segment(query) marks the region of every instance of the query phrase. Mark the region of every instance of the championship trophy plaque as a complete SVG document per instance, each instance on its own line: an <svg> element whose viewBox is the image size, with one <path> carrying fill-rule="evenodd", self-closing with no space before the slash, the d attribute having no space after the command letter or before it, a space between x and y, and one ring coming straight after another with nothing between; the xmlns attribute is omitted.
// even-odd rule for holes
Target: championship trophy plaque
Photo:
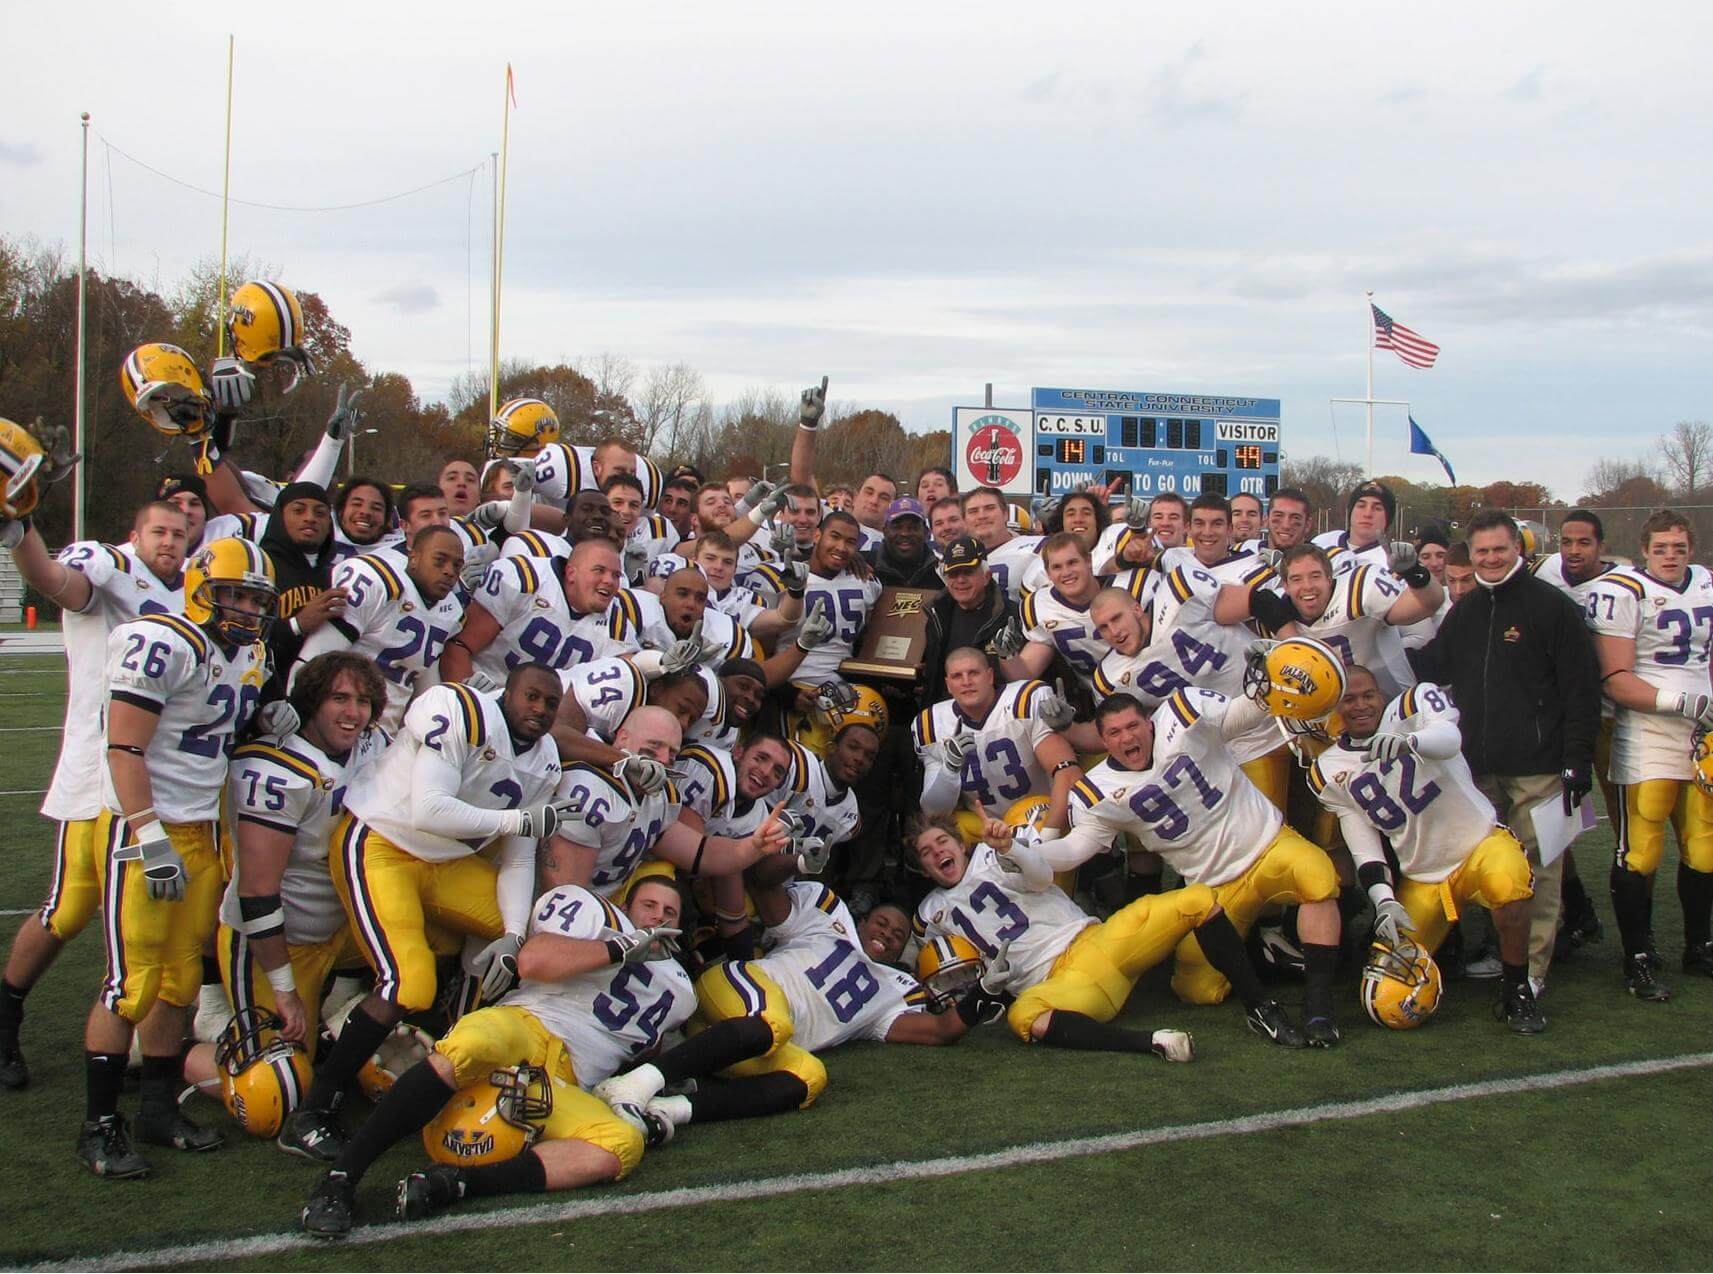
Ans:
<svg viewBox="0 0 1713 1274"><path fill-rule="evenodd" d="M842 675L888 678L912 681L916 678L926 651L926 608L939 594L940 590L887 585L881 592L870 612L869 620L855 653L839 665Z"/></svg>

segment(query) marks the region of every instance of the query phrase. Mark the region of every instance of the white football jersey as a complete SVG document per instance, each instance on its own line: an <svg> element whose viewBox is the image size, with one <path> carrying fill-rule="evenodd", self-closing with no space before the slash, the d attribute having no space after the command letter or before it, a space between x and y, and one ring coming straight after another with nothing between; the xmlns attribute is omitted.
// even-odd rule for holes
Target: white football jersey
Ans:
<svg viewBox="0 0 1713 1274"><path fill-rule="evenodd" d="M1422 648L1431 641L1436 634L1441 623L1453 604L1452 597L1447 593L1435 613L1427 618L1407 625L1403 625L1396 628L1405 651Z"/></svg>
<svg viewBox="0 0 1713 1274"><path fill-rule="evenodd" d="M447 642L459 632L464 608L453 590L433 606L425 601L408 573L406 558L392 550L383 550L348 559L333 570L332 583L349 591L346 611L328 622L350 641L352 652L373 659L386 682L387 698L380 724L391 733L398 729L410 700L420 686L436 681L438 660Z"/></svg>
<svg viewBox="0 0 1713 1274"><path fill-rule="evenodd" d="M307 945L328 941L345 926L347 917L328 870L328 852L334 826L342 815L349 782L383 754L390 741L383 731L372 728L362 733L344 760L333 758L296 733L276 745L257 741L235 749L229 769L229 814L236 823L251 822L294 837L278 890L285 914L285 937L290 945ZM220 922L235 927L242 921L239 900L242 854L233 853L232 877L220 906Z"/></svg>
<svg viewBox="0 0 1713 1274"><path fill-rule="evenodd" d="M722 593L717 593L710 587L709 606L719 610L747 629L768 609L754 590L734 583Z"/></svg>
<svg viewBox="0 0 1713 1274"><path fill-rule="evenodd" d="M179 615L147 615L117 626L109 637L105 687L110 700L132 702L157 714L157 726L144 754L157 816L165 823L192 823L219 818L229 756L237 735L250 721L270 671L268 652L260 641L228 653L206 630ZM121 811L108 765L102 764L102 800L107 810ZM102 746L105 751L107 720L104 712Z"/></svg>
<svg viewBox="0 0 1713 1274"><path fill-rule="evenodd" d="M562 511L567 510L571 496L580 491L597 487L589 457L584 455L585 449L557 442L544 445L531 460L534 476L533 501Z"/></svg>
<svg viewBox="0 0 1713 1274"><path fill-rule="evenodd" d="M965 716L955 700L948 698L936 702L913 718L911 725L913 744L919 757L924 757L933 745L962 732L973 734L980 729L986 719L973 720Z"/></svg>
<svg viewBox="0 0 1713 1274"><path fill-rule="evenodd" d="M452 517L449 526L458 535L467 559L475 552L494 544L492 533L479 525L469 516ZM496 553L499 546L494 545Z"/></svg>
<svg viewBox="0 0 1713 1274"><path fill-rule="evenodd" d="M1282 826L1282 815L1240 769L1220 731L1231 701L1216 692L1193 688L1175 692L1152 716L1155 738L1150 766L1140 773L1120 768L1109 759L1091 768L1073 788L1069 805L1072 827L1109 846L1119 833L1130 833L1147 849L1157 853L1187 882L1218 886L1238 877L1255 863Z"/></svg>
<svg viewBox="0 0 1713 1274"><path fill-rule="evenodd" d="M645 513L633 528L628 539L628 544L642 549L650 561L673 551L682 540L675 526L663 515Z"/></svg>
<svg viewBox="0 0 1713 1274"><path fill-rule="evenodd" d="M523 981L500 1002L527 1010L566 1044L579 1085L588 1089L628 1066L631 1060L655 1047L663 1034L684 1024L697 1006L691 979L675 959L665 958L624 965L606 965L560 982ZM528 937L540 934L601 942L636 930L624 912L592 891L568 884L541 895L532 908Z"/></svg>
<svg viewBox="0 0 1713 1274"><path fill-rule="evenodd" d="M544 562L557 558L562 562L569 558L573 547L569 539L556 533L531 528L516 532L507 532L500 549L500 557L507 558L523 556Z"/></svg>
<svg viewBox="0 0 1713 1274"><path fill-rule="evenodd" d="M862 822L859 803L854 789L839 787L832 779L822 759L799 743L790 740L788 747L792 760L784 782L775 794L775 799L788 799L789 808L804 815L810 824L804 835L822 837L829 847L847 841L855 835Z"/></svg>
<svg viewBox="0 0 1713 1274"><path fill-rule="evenodd" d="M448 683L429 688L407 709L399 736L377 764L367 768L350 783L345 804L351 813L397 847L426 862L450 861L476 853L498 836L473 842L454 838L434 829L417 826L413 813L413 772L419 752L429 748L460 774L456 800L482 810L505 811L544 801L561 782L561 766L551 734L545 735L520 756L515 752L498 696L477 693L462 685Z"/></svg>
<svg viewBox="0 0 1713 1274"><path fill-rule="evenodd" d="M1361 548L1351 548L1348 531L1333 531L1314 536L1312 542L1326 551L1333 567L1335 579L1344 577L1363 565L1368 565L1388 569L1390 553L1390 543L1384 539Z"/></svg>
<svg viewBox="0 0 1713 1274"><path fill-rule="evenodd" d="M1001 819L1015 802L1029 796L1049 795L1052 781L1037 760L1036 747L1054 732L1038 715L1038 701L1049 689L1042 681L1030 680L1010 683L1001 688L993 708L975 732L973 746L967 751L959 786L988 816Z"/></svg>
<svg viewBox="0 0 1713 1274"><path fill-rule="evenodd" d="M1004 865L991 846L979 843L972 851L964 877L954 888L934 888L918 906L913 931L920 942L957 933L972 942L987 958L995 955L1001 944L1009 941L1008 958L1013 972L1004 989L1014 995L1047 979L1055 962L1085 928L1097 923L1055 885L1036 892L1022 886L1020 873Z"/></svg>
<svg viewBox="0 0 1713 1274"><path fill-rule="evenodd" d="M769 799L748 800L740 794L734 759L728 749L692 743L681 751L674 766L675 781L684 805L702 815L707 835L743 839L754 833L769 816Z"/></svg>
<svg viewBox="0 0 1713 1274"><path fill-rule="evenodd" d="M844 903L828 887L801 879L786 886L792 905L788 918L766 931L765 939L774 945L766 956L753 964L779 986L790 1008L793 1044L816 1053L856 1039L884 1041L893 1023L904 1013L927 1011L928 995L912 975L870 959L859 944L855 920Z"/></svg>
<svg viewBox="0 0 1713 1274"><path fill-rule="evenodd" d="M708 691L708 706L700 719L692 723L684 738L685 743L698 743L728 751L736 745L744 732L739 726L727 721L729 702L723 683L709 667L698 667L698 673Z"/></svg>
<svg viewBox="0 0 1713 1274"><path fill-rule="evenodd" d="M581 663L640 649L637 613L628 593L620 589L603 612L584 614L572 611L559 578L543 569L546 564L529 556L513 556L490 567L474 600L488 610L500 625L500 633L475 657L475 668L502 684L514 665L535 660L558 670Z"/></svg>
<svg viewBox="0 0 1713 1274"><path fill-rule="evenodd" d="M575 665L559 672L563 690L574 699L584 712L588 732L611 744L618 728L630 713L646 703L647 683L641 672L627 659L613 657Z"/></svg>
<svg viewBox="0 0 1713 1274"><path fill-rule="evenodd" d="M852 656L855 644L867 624L870 611L882 588L877 578L860 579L847 570L831 578L810 570L804 601L804 617L816 612L823 614L833 625L833 636L819 647L807 653L791 679L798 684L815 685L837 676L840 663ZM785 641L794 640L799 625L795 625Z"/></svg>
<svg viewBox="0 0 1713 1274"><path fill-rule="evenodd" d="M1303 635L1317 638L1336 650L1345 665L1361 664L1372 670L1382 694L1393 698L1417 681L1410 666L1398 630L1386 622L1385 614L1407 590L1405 583L1383 565L1376 566L1363 561L1335 578L1328 607L1318 619L1300 626Z"/></svg>
<svg viewBox="0 0 1713 1274"><path fill-rule="evenodd" d="M786 595L785 579L779 568L780 560L770 549L747 541L738 545L738 561L733 583L751 590L766 607L777 607L781 598Z"/></svg>
<svg viewBox="0 0 1713 1274"><path fill-rule="evenodd" d="M1680 588L1665 584L1638 567L1619 568L1601 577L1586 593L1586 616L1594 635L1628 638L1635 642L1634 674L1657 690L1695 694L1710 694L1709 649L1713 641L1713 576L1704 566L1691 564ZM1634 784L1649 779L1690 779L1693 774L1692 753L1694 723L1676 714L1638 711L1617 706L1608 776L1617 784Z"/></svg>
<svg viewBox="0 0 1713 1274"><path fill-rule="evenodd" d="M653 850L664 830L677 820L682 801L672 780L659 792L642 794L606 770L580 763L567 767L556 796L573 804L573 812L562 821L557 834L579 846L597 851L589 888L604 897L610 897Z"/></svg>
<svg viewBox="0 0 1713 1274"><path fill-rule="evenodd" d="M1532 569L1534 574L1565 593L1587 617L1587 600L1589 592L1606 575L1619 568L1617 563L1602 560L1597 574L1579 583L1571 583L1565 573L1562 554L1554 553L1538 561ZM1616 707L1610 698L1601 694L1601 714L1604 722L1614 717ZM1435 618L1435 630L1451 604L1449 595ZM1406 648L1413 648L1408 635L1410 630L1418 626L1413 625L1404 630Z"/></svg>
<svg viewBox="0 0 1713 1274"><path fill-rule="evenodd" d="M138 560L131 546L109 546L93 540L69 544L55 556L60 563L84 576L91 586L91 597L83 612L63 611L62 633L67 655L69 690L58 761L41 809L43 815L61 821L93 819L102 809L102 774L106 767L102 728L108 641L112 628L146 614L183 613L182 578L164 583Z"/></svg>
<svg viewBox="0 0 1713 1274"><path fill-rule="evenodd" d="M1308 775L1309 786L1324 805L1343 819L1350 816L1365 822L1384 837L1395 853L1404 877L1436 883L1450 876L1497 825L1495 808L1477 786L1461 752L1442 760L1410 752L1393 761L1365 761L1366 741L1345 737L1321 753ZM1458 712L1440 686L1422 682L1387 704L1378 730L1395 733L1407 726L1438 719L1458 723ZM1364 857L1353 842L1350 849L1359 863ZM1385 861L1377 852L1370 861Z"/></svg>
<svg viewBox="0 0 1713 1274"><path fill-rule="evenodd" d="M1091 682L1101 659L1110 648L1098 635L1087 605L1080 605L1064 597L1055 586L1028 593L1023 599L1020 609L1022 626L1029 640L1046 644L1062 655L1084 682Z"/></svg>
<svg viewBox="0 0 1713 1274"><path fill-rule="evenodd" d="M728 659L739 657L761 659L756 642L746 629L729 615L712 605L710 601L703 614L701 638L708 652L700 662L704 666L716 669ZM680 638L669 626L662 603L656 594L638 588L628 593L640 617L642 641L655 649L665 650Z"/></svg>
<svg viewBox="0 0 1713 1274"><path fill-rule="evenodd" d="M985 566L1002 589L1015 601L1026 591L1040 589L1048 584L1044 566L1038 554L1044 537L1033 535L1015 535L999 546L986 550Z"/></svg>

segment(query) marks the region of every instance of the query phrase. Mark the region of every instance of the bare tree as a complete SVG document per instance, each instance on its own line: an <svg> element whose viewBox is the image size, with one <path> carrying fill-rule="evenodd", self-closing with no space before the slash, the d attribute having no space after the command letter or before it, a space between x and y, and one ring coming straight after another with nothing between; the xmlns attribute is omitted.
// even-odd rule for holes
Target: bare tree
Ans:
<svg viewBox="0 0 1713 1274"><path fill-rule="evenodd" d="M687 427L696 416L696 408L705 397L706 389L700 374L685 363L652 366L643 379L641 389L632 403L643 432L645 450L652 454L658 447L667 458L682 455Z"/></svg>
<svg viewBox="0 0 1713 1274"><path fill-rule="evenodd" d="M574 360L571 365L590 380L595 386L597 393L602 396L628 397L639 373L636 364L626 356L604 351L597 355Z"/></svg>
<svg viewBox="0 0 1713 1274"><path fill-rule="evenodd" d="M1342 462L1323 456L1314 456L1303 459L1285 455L1282 459L1280 486L1298 488L1307 494L1317 510L1329 511L1331 525L1342 525L1344 499L1362 480L1364 475L1360 466L1352 462Z"/></svg>
<svg viewBox="0 0 1713 1274"><path fill-rule="evenodd" d="M1623 458L1601 457L1591 468L1586 479L1588 490L1582 502L1597 504L1606 503L1611 494L1640 480L1657 483L1660 476L1639 458Z"/></svg>
<svg viewBox="0 0 1713 1274"><path fill-rule="evenodd" d="M1659 448L1667 474L1680 495L1691 500L1713 474L1713 426L1704 421L1679 420L1659 441Z"/></svg>

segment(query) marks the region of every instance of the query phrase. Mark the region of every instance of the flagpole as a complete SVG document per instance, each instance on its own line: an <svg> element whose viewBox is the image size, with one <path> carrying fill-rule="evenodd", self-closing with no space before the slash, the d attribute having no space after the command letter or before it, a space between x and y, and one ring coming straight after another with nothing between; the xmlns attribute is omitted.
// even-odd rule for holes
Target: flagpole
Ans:
<svg viewBox="0 0 1713 1274"><path fill-rule="evenodd" d="M76 359L74 379L74 407L73 452L81 457L84 453L85 408L87 237L87 181L90 114L84 111L81 116L82 140L82 168L80 184L80 229L77 304ZM83 541L85 466L80 464L72 469L72 542Z"/></svg>
<svg viewBox="0 0 1713 1274"><path fill-rule="evenodd" d="M501 308L503 292L503 261L507 183L509 164L509 118L513 95L512 70L508 62L506 69L503 105L502 147L500 151L497 192L493 338L494 342L490 373L490 417L498 413L498 394Z"/></svg>
<svg viewBox="0 0 1713 1274"><path fill-rule="evenodd" d="M1365 292L1368 326L1366 356L1367 379L1366 390L1366 468L1364 476L1369 478L1374 477L1373 443L1373 356L1374 340L1372 290Z"/></svg>
<svg viewBox="0 0 1713 1274"><path fill-rule="evenodd" d="M490 373L489 422L497 415L498 403L498 303L499 193L499 152L491 152L493 167L493 179L491 217L490 282L490 336L489 367Z"/></svg>
<svg viewBox="0 0 1713 1274"><path fill-rule="evenodd" d="M217 301L217 357L225 357L228 250L229 200L232 126L234 35L229 34L228 47L224 173L223 181L219 286Z"/></svg>

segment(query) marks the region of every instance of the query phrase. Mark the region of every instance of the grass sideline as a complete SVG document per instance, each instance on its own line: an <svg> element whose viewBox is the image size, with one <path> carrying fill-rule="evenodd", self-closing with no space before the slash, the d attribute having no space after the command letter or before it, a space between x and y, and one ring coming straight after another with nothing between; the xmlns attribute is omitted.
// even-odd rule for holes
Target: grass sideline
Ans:
<svg viewBox="0 0 1713 1274"><path fill-rule="evenodd" d="M496 1229L280 1252L214 1268L533 1268L1234 1267L1685 1268L1703 1264L1713 1229L1692 1155L1713 1131L1704 1074L1679 1072L1499 1097L943 1178L519 1226L504 1211L539 1200L494 1200ZM1490 1018L1491 984L1452 983L1443 1012L1424 1031L1392 1036L1360 1019L1353 988L1342 1002L1347 1044L1331 1053L1278 1053L1246 1034L1236 1008L1190 1009L1175 1003L1160 971L1144 980L1126 1016L1135 1025L1181 1024L1196 1032L1201 1058L1193 1065L1025 1048L998 1027L942 1051L862 1045L828 1055L832 1086L811 1112L769 1121L688 1130L620 1186L549 1199L604 1205L627 1196L765 1178L1001 1151L1014 1147L1698 1052L1713 1038L1713 985L1671 979L1679 994L1668 1006L1639 1006L1620 991L1613 934L1555 970L1546 1001L1550 1030L1536 1039L1513 1038ZM86 932L31 996L25 1037L37 1083L22 1094L0 1093L0 1146L14 1171L0 1248L0 1265L69 1260L288 1231L315 1169L238 1135L218 1154L191 1157L158 1152L157 1176L142 1183L102 1183L87 1176L71 1155L82 1099L80 1026L99 973L99 941ZM0 797L0 911L32 907L45 884L51 837L33 796ZM0 726L59 725L64 670L51 658L0 658ZM7 733L7 790L45 788L58 732ZM393 1182L423 1158L413 1142L379 1162L358 1197L363 1221L386 1220ZM1587 879L1602 880L1611 839L1605 825L1576 848ZM1675 967L1678 910L1667 884L1658 905L1662 948ZM5 941L27 917L3 916Z"/></svg>

